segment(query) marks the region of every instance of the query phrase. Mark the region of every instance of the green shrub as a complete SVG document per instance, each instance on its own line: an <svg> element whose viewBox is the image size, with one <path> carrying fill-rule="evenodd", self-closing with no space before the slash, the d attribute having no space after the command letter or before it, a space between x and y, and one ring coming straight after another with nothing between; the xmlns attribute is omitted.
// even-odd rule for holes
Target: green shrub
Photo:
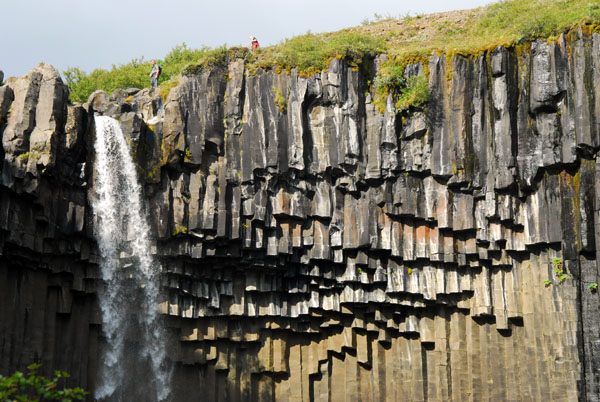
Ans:
<svg viewBox="0 0 600 402"><path fill-rule="evenodd" d="M564 272L564 267L563 260L560 258L552 258L553 269L556 274L557 274L558 282L559 284L563 282L567 279L571 279L572 277Z"/></svg>
<svg viewBox="0 0 600 402"><path fill-rule="evenodd" d="M277 107L281 114L285 114L287 109L287 101L283 96L281 92L278 88L274 87L273 86L273 91L275 95L274 101Z"/></svg>
<svg viewBox="0 0 600 402"><path fill-rule="evenodd" d="M395 103L396 110L400 112L408 109L412 107L418 108L423 106L429 99L429 90L427 77L421 75L410 77L406 80L406 84L404 88L400 93Z"/></svg>
<svg viewBox="0 0 600 402"><path fill-rule="evenodd" d="M113 65L110 70L96 69L89 74L76 67L62 71L69 89L72 101L82 103L87 101L90 94L96 90L102 89L110 95L116 88L145 88L150 86L150 80L148 76L151 70L151 65L142 58L120 65ZM167 91L176 84L178 76L186 66L203 58L211 50L206 47L199 49L189 49L184 43L174 47L163 59L156 62L163 68L160 79L160 88L167 87Z"/></svg>
<svg viewBox="0 0 600 402"><path fill-rule="evenodd" d="M405 78L404 73L406 63L392 59L384 64L375 80L376 88L376 92L375 103L381 113L385 111L387 96L392 95L396 112L402 112L411 108L419 108L426 104L429 99L429 89L428 78L422 75Z"/></svg>
<svg viewBox="0 0 600 402"><path fill-rule="evenodd" d="M18 371L8 377L0 376L0 401L5 402L15 401L24 402L54 401L69 402L76 400L83 400L88 393L79 387L69 388L61 387L60 383L64 383L64 379L69 377L68 373L60 371L54 371L54 376L51 380L37 374L40 364L31 364L28 368L30 374L26 375Z"/></svg>

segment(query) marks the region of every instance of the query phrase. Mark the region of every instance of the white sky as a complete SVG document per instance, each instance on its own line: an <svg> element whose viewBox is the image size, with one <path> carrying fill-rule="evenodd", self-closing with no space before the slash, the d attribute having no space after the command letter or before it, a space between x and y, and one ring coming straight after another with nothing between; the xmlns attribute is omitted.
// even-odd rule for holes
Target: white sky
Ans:
<svg viewBox="0 0 600 402"><path fill-rule="evenodd" d="M61 72L69 67L79 67L88 72L96 68L110 68L112 64L121 64L143 56L146 60L164 57L173 46L185 42L189 47L249 45L248 35L256 35L262 47L278 43L284 39L308 32L326 32L359 25L365 18L374 19L374 13L394 16L472 8L493 2L489 0L424 0L418 1L394 0L303 0L299 1L267 0L242 1L238 0L143 0L0 0L0 69L8 76L21 75L42 61L55 65Z"/></svg>

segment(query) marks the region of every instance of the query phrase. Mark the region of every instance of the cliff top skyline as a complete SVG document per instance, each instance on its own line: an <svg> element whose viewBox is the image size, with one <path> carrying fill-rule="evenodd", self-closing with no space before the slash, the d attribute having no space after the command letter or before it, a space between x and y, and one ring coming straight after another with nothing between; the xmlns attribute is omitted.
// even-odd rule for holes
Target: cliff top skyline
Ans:
<svg viewBox="0 0 600 402"><path fill-rule="evenodd" d="M72 0L61 0L54 2L31 0L24 2L8 2L2 6L2 15L9 16L0 27L0 35L5 39L0 66L6 77L23 75L41 61L54 64L61 72L70 67L78 67L88 72L96 68L109 68L114 64L126 63L134 58L161 58L175 45L185 42L192 48L242 45L249 46L249 35L255 35L263 47L276 44L288 38L308 32L327 32L360 25L377 19L472 8L492 3L488 0L458 0L450 3L439 0L430 0L403 5L391 0L375 0L368 2L358 2L349 7L347 3L340 0L321 2L313 0L287 3L264 0L249 2L236 1L232 2L191 3L179 0L167 4L156 0L127 2L107 1L86 4Z"/></svg>

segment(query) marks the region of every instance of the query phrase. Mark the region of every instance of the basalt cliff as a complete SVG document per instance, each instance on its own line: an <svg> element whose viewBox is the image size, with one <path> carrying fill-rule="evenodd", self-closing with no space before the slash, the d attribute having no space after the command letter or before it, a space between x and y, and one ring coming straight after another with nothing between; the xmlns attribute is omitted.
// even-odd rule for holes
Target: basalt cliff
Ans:
<svg viewBox="0 0 600 402"><path fill-rule="evenodd" d="M600 400L600 341L597 249L600 245L600 92L600 35L582 30L554 41L538 40L519 47L499 47L473 55L432 55L427 62L406 65L405 76L427 75L430 98L425 106L397 114L390 97L384 111L375 105L372 80L385 56L373 58L369 69L354 69L343 59L333 59L327 70L306 78L292 71L248 71L242 59L182 78L165 100L148 89L93 93L86 105L69 104L68 91L54 67L44 64L0 87L0 373L4 375L38 360L47 372L57 368L71 373L71 382L94 391L103 339L97 296L103 285L98 273L98 247L93 235L97 221L89 203L94 194L94 115L108 115L118 120L129 141L144 188L145 207L156 243L153 253L160 262L163 297L157 307L169 333L165 340L173 368L171 401L403 401ZM130 261L127 251L120 253L123 267Z"/></svg>

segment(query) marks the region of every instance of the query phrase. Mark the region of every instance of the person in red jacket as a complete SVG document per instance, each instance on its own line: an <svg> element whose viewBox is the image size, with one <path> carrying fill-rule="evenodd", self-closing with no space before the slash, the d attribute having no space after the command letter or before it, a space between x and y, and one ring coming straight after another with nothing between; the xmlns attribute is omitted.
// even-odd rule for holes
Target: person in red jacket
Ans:
<svg viewBox="0 0 600 402"><path fill-rule="evenodd" d="M260 46L255 36L250 36L252 50L255 51L260 48Z"/></svg>

